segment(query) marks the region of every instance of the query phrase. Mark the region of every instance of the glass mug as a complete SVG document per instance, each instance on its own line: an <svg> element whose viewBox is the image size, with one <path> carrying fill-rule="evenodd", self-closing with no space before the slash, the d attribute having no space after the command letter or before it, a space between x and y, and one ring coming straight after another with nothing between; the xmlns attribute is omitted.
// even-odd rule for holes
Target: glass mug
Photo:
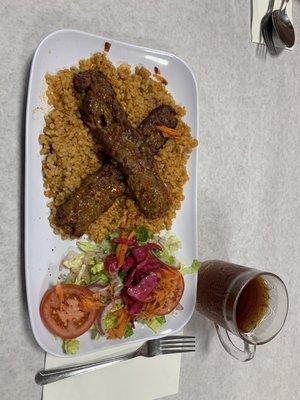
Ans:
<svg viewBox="0 0 300 400"><path fill-rule="evenodd" d="M248 361L254 357L256 346L269 342L277 335L283 326L287 316L288 308L288 295L286 287L280 278L273 274L222 261L213 260L203 262L198 274L197 299L197 310L214 322L220 342L229 354L240 361ZM244 341L244 349L239 348L230 340L229 331Z"/></svg>

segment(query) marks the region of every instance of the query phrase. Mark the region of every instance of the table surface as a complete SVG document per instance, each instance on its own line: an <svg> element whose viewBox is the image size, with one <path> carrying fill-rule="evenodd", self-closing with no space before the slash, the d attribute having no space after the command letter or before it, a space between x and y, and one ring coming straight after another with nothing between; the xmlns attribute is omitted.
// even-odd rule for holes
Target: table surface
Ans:
<svg viewBox="0 0 300 400"><path fill-rule="evenodd" d="M125 1L1 0L0 5L0 76L1 176L0 213L1 272L0 285L1 319L0 354L0 396L1 400L28 399L40 399L41 390L33 381L34 373L43 366L44 354L33 338L27 313L24 289L24 269L22 259L22 200L24 120L28 72L33 52L40 41L50 32L63 28L74 28L140 45L169 51L185 59L195 71L199 88L200 133L198 205L199 253L201 259L222 259L279 273L286 283L290 294L290 310L287 322L280 335L267 345L258 348L255 360L242 365L229 357L221 348L211 323L195 312L186 329L187 333L196 335L198 346L196 355L183 355L179 393L171 399L191 400L200 398L204 400L291 399L299 398L299 340L297 345L296 340L299 336L300 304L296 289L299 285L300 232L299 228L300 148L300 96L299 83L300 47L298 41L293 51L284 51L278 58L259 57L250 38L250 1L222 0L183 1L177 0L147 1ZM294 17L296 34L300 35L300 0L294 0Z"/></svg>

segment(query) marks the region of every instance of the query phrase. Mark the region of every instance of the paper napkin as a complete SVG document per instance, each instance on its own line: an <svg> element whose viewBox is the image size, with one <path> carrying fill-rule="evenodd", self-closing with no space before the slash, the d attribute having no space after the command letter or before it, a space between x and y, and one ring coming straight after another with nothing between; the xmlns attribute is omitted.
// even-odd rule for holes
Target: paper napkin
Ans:
<svg viewBox="0 0 300 400"><path fill-rule="evenodd" d="M145 358L141 357L123 362L75 377L70 378L44 386L43 391L43 400L64 400L68 399L77 400L93 400L97 399L114 400L126 399L135 400L151 400L178 393L181 358L181 354L174 354L172 355L164 355L151 358ZM63 358L57 357L47 354L45 360L45 369L53 368L72 363L81 363L125 353L130 351L138 347L137 345L128 345L112 350L103 350L91 355L69 358Z"/></svg>

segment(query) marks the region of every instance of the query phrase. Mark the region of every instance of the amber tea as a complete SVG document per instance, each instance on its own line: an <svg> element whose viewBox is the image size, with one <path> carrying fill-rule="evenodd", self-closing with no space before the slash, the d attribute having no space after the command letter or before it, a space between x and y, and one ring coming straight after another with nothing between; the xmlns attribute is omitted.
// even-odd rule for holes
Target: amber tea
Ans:
<svg viewBox="0 0 300 400"><path fill-rule="evenodd" d="M263 319L266 315L268 310L268 298L269 300L268 289L265 280L261 277L256 277L249 282L242 291L238 299L236 310L236 322L239 330L246 333L252 331Z"/></svg>
<svg viewBox="0 0 300 400"><path fill-rule="evenodd" d="M229 315L233 313L230 309L233 305L235 298L231 293L234 285L240 275L246 272L246 274L252 271L252 269L220 261L216 262L212 261L208 264L204 262L199 274L197 301L197 308L206 316L222 326L224 326L224 309ZM235 310L236 317L235 318L238 329L246 333L251 331L260 323L267 313L268 307L268 289L265 281L262 277L258 276L249 281L244 287L239 294L236 305Z"/></svg>
<svg viewBox="0 0 300 400"><path fill-rule="evenodd" d="M288 297L286 287L279 277L269 272L265 272L219 260L205 261L198 272L197 299L196 309L214 322L221 343L227 352L238 360L245 361L250 360L255 355L255 346L269 341L279 333L286 319L288 308ZM243 351L233 343L228 333L232 333L241 338L244 343Z"/></svg>

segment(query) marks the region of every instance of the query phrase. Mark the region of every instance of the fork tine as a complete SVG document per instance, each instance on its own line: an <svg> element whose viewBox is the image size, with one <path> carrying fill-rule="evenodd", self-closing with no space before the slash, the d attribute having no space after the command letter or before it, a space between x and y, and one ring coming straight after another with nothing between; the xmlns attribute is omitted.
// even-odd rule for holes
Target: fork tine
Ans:
<svg viewBox="0 0 300 400"><path fill-rule="evenodd" d="M272 41L269 39L269 42L268 47L267 45L269 51L271 55L273 55L277 53L276 49Z"/></svg>
<svg viewBox="0 0 300 400"><path fill-rule="evenodd" d="M173 341L175 342L169 341L171 342L164 342L160 343L160 347L177 346L177 347L179 346L194 345L196 344L195 341Z"/></svg>
<svg viewBox="0 0 300 400"><path fill-rule="evenodd" d="M270 35L268 31L265 32L264 40L267 48L271 54L273 54L275 50L274 49L274 45L271 39L270 40Z"/></svg>
<svg viewBox="0 0 300 400"><path fill-rule="evenodd" d="M163 346L162 345L161 350L176 349L195 349L195 345L194 344L192 345L182 345L184 346L177 345L173 345Z"/></svg>
<svg viewBox="0 0 300 400"><path fill-rule="evenodd" d="M272 17L270 14L267 25L265 29L266 35L268 39L268 47L270 51L271 54L276 54L277 52L274 44L272 35L273 29Z"/></svg>
<svg viewBox="0 0 300 400"><path fill-rule="evenodd" d="M268 32L264 27L262 34L263 34L263 38L265 43L268 49L270 45Z"/></svg>
<svg viewBox="0 0 300 400"><path fill-rule="evenodd" d="M178 345L182 343L183 344L195 344L195 340L173 340L167 341L168 340L161 342L161 345L165 345L178 344Z"/></svg>
<svg viewBox="0 0 300 400"><path fill-rule="evenodd" d="M195 352L195 348L194 350L164 350L160 353L163 354L173 354L180 353Z"/></svg>
<svg viewBox="0 0 300 400"><path fill-rule="evenodd" d="M270 40L271 42L272 54L277 54L277 51L272 38Z"/></svg>
<svg viewBox="0 0 300 400"><path fill-rule="evenodd" d="M171 340L182 339L195 339L195 336L167 336L162 338L158 339L161 341Z"/></svg>
<svg viewBox="0 0 300 400"><path fill-rule="evenodd" d="M266 43L268 48L272 50L273 52L273 42L272 42L270 34L268 29L266 29L265 34L265 39L267 43Z"/></svg>

